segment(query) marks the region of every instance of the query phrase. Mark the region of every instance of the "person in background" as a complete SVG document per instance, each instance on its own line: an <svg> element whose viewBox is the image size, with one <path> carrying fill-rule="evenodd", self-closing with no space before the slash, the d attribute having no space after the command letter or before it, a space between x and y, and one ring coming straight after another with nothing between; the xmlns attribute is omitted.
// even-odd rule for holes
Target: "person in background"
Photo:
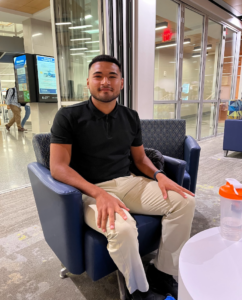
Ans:
<svg viewBox="0 0 242 300"><path fill-rule="evenodd" d="M31 112L30 107L31 106L27 103L22 103L24 104L20 103L22 104L20 105L25 107L25 115L21 122L21 127L24 128L24 126L29 117Z"/></svg>
<svg viewBox="0 0 242 300"><path fill-rule="evenodd" d="M21 123L21 107L20 103L18 103L16 86L7 90L6 96L6 100L7 108L12 110L13 116L13 117L9 122L9 123L5 125L6 129L9 131L11 126L16 122L18 129L20 132L26 131L26 129L22 128Z"/></svg>

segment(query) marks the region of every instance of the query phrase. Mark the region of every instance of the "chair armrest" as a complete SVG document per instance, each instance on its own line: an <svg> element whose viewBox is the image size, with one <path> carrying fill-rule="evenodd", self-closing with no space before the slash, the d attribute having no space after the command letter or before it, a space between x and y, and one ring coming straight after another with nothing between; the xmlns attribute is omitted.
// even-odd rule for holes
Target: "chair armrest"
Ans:
<svg viewBox="0 0 242 300"><path fill-rule="evenodd" d="M182 186L184 175L186 167L186 162L183 160L178 159L167 156L164 156L165 163L164 168L164 170L167 176L178 184Z"/></svg>
<svg viewBox="0 0 242 300"><path fill-rule="evenodd" d="M82 195L78 189L57 181L52 178L49 170L39 163L34 162L28 165L28 171L40 220L44 235L46 241L59 259L70 272L74 274L80 274L85 271L84 260L83 242L84 238L84 225Z"/></svg>
<svg viewBox="0 0 242 300"><path fill-rule="evenodd" d="M199 162L200 152L201 149L197 142L194 138L190 136L186 136L184 146L184 159L187 163L186 168L186 170L190 176L191 180L190 191L194 193L195 193L196 187L197 178Z"/></svg>

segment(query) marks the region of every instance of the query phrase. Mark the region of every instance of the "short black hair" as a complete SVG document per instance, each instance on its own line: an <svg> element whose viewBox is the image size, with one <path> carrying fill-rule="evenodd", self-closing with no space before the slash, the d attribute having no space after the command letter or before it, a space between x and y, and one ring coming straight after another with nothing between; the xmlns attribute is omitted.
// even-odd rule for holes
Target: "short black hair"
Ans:
<svg viewBox="0 0 242 300"><path fill-rule="evenodd" d="M92 60L89 64L89 71L91 67L94 63L98 62L102 62L102 61L106 62L110 62L116 64L119 68L121 75L122 77L122 68L121 64L116 58L109 55L101 54L103 55L99 55L93 58Z"/></svg>

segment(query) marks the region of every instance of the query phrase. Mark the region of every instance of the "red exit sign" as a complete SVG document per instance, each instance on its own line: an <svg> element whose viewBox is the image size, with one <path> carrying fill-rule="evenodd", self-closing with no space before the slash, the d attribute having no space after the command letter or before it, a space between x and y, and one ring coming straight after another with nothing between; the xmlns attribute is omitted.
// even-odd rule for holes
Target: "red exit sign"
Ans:
<svg viewBox="0 0 242 300"><path fill-rule="evenodd" d="M162 41L164 41L162 42L169 41L173 38L172 37L173 34L169 28L168 28L164 29L164 30L162 34Z"/></svg>

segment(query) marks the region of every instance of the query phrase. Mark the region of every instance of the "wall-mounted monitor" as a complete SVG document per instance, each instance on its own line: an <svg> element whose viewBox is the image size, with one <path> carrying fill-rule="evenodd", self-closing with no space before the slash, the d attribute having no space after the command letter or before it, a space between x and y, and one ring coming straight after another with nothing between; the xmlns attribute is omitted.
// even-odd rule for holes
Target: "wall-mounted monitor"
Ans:
<svg viewBox="0 0 242 300"><path fill-rule="evenodd" d="M14 69L16 85L18 96L18 102L21 103L35 102L37 101L36 92L36 88L35 75L33 55L29 54L25 54L20 56L14 57Z"/></svg>
<svg viewBox="0 0 242 300"><path fill-rule="evenodd" d="M36 55L36 61L37 85L38 101L48 103L48 102L53 103L57 102L57 85L56 80L55 63L55 59L52 57L45 56L41 55Z"/></svg>

